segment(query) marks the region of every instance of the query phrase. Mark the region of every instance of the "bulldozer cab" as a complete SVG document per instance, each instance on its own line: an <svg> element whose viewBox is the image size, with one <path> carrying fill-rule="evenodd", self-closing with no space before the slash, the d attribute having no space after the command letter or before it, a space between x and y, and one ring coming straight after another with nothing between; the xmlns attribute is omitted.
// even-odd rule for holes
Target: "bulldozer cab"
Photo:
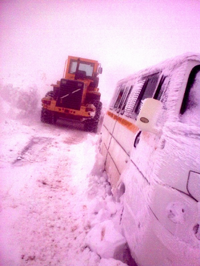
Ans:
<svg viewBox="0 0 200 266"><path fill-rule="evenodd" d="M78 79L82 80L86 79L94 81L97 79L98 74L100 74L102 73L102 69L98 61L87 59L77 57L69 56L67 61L66 64L64 75L64 78L67 79L77 80Z"/></svg>

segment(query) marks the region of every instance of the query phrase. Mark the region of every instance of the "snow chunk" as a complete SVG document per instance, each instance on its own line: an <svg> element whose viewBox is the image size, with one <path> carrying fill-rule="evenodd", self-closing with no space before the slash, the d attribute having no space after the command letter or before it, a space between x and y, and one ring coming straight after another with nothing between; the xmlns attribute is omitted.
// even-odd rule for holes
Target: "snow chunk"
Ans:
<svg viewBox="0 0 200 266"><path fill-rule="evenodd" d="M107 208L111 215L114 215L117 211L117 203L113 201L111 199L110 200L108 196L107 199L108 197L107 202Z"/></svg>
<svg viewBox="0 0 200 266"><path fill-rule="evenodd" d="M103 208L105 208L106 202L101 198L98 198L94 199L91 201L89 209L91 214L96 214Z"/></svg>
<svg viewBox="0 0 200 266"><path fill-rule="evenodd" d="M125 248L126 242L125 238L114 228L114 223L110 220L108 220L94 226L88 234L86 239L86 243L91 249L93 251L100 255L103 258L115 258L117 259L119 254L122 253Z"/></svg>
<svg viewBox="0 0 200 266"><path fill-rule="evenodd" d="M127 266L127 264L125 264L122 262L121 261L110 258L111 259L103 259L105 258L101 259L100 264L97 266Z"/></svg>

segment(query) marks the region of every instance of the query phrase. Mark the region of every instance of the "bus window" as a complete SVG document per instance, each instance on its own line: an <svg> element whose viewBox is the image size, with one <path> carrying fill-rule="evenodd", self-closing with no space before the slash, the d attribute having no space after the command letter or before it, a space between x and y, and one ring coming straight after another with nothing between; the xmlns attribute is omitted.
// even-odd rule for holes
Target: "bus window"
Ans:
<svg viewBox="0 0 200 266"><path fill-rule="evenodd" d="M188 82L183 100L182 105L180 112L182 114L181 118L181 122L196 126L200 126L200 121L199 117L200 109L200 66L197 66L192 70L188 80Z"/></svg>
<svg viewBox="0 0 200 266"><path fill-rule="evenodd" d="M121 90L119 90L117 98L114 104L114 109L118 109L120 102L121 102L124 91L124 90L123 86L122 88L119 89Z"/></svg>
<svg viewBox="0 0 200 266"><path fill-rule="evenodd" d="M118 107L118 111L120 111L124 103L126 96L128 88L126 87L123 92L120 103L119 103Z"/></svg>
<svg viewBox="0 0 200 266"><path fill-rule="evenodd" d="M138 81L134 81L134 84L132 84L129 93L129 97L128 95L127 100L124 111L124 115L128 117L134 117L134 111L135 105L140 93L145 81L141 79L136 80Z"/></svg>
<svg viewBox="0 0 200 266"><path fill-rule="evenodd" d="M160 100L164 90L165 86L163 86L164 82L166 78L166 76L162 76L161 78L155 94L153 98L159 100Z"/></svg>
<svg viewBox="0 0 200 266"><path fill-rule="evenodd" d="M152 75L146 79L141 91L137 100L133 111L137 114L139 113L141 105L143 100L147 98L152 98L154 94L157 84L159 77L159 73L155 73L157 74Z"/></svg>
<svg viewBox="0 0 200 266"><path fill-rule="evenodd" d="M127 102L131 93L133 87L132 85L129 89L128 87L126 88L127 90L124 101L123 102L121 110L122 112L123 113L125 109Z"/></svg>
<svg viewBox="0 0 200 266"><path fill-rule="evenodd" d="M167 109L166 105L167 101L168 93L169 93L168 91L168 87L170 79L169 80L168 76L162 76L158 85L157 89L153 98L158 100L162 102L163 106L163 109Z"/></svg>
<svg viewBox="0 0 200 266"><path fill-rule="evenodd" d="M112 98L109 108L110 110L111 108L111 110L115 108L117 100L121 90L121 86L118 86L116 89L115 93Z"/></svg>

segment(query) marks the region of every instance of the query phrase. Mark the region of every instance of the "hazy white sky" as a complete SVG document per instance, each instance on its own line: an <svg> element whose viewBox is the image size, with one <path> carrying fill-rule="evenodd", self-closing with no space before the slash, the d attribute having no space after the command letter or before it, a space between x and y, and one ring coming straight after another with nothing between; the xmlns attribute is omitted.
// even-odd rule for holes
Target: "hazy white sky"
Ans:
<svg viewBox="0 0 200 266"><path fill-rule="evenodd" d="M10 78L16 76L36 77L36 73L45 73L48 83L54 82L62 77L65 61L68 55L72 55L94 59L101 61L104 71L100 79L100 85L103 91L113 91L115 85L118 80L136 71L171 57L187 52L200 52L200 0L194 0L74 0L0 0L0 77L10 74Z"/></svg>

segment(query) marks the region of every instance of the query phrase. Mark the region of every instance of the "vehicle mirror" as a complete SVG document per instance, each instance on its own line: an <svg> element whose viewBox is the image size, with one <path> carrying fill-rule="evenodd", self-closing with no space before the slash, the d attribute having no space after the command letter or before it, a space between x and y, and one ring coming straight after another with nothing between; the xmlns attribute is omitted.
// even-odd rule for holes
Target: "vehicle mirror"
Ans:
<svg viewBox="0 0 200 266"><path fill-rule="evenodd" d="M143 101L143 103L141 109L137 118L136 124L140 130L141 129L143 131L148 131L153 133L157 133L158 132L158 128L157 130L156 125L157 119L161 109L162 109L162 103L158 100L152 98L148 98Z"/></svg>
<svg viewBox="0 0 200 266"><path fill-rule="evenodd" d="M102 74L103 70L102 66L101 68L100 66L98 69L98 74Z"/></svg>

